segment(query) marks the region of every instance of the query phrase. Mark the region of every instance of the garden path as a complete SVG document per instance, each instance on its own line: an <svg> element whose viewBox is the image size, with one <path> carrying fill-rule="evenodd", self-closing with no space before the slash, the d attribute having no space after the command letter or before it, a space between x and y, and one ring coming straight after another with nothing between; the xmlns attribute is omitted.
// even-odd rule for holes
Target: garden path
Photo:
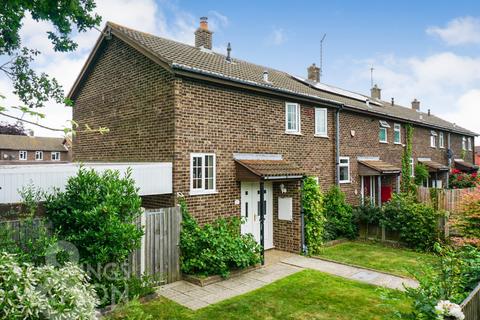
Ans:
<svg viewBox="0 0 480 320"><path fill-rule="evenodd" d="M257 289L292 274L307 268L312 269L350 279L364 282L375 285L400 290L404 290L403 285L414 287L418 285L414 280L365 269L359 268L337 263L296 255L275 250L272 250L266 253L266 265L262 268L216 283L202 287L185 281L179 281L162 286L158 291L159 294L167 298L193 310L196 310L207 306Z"/></svg>

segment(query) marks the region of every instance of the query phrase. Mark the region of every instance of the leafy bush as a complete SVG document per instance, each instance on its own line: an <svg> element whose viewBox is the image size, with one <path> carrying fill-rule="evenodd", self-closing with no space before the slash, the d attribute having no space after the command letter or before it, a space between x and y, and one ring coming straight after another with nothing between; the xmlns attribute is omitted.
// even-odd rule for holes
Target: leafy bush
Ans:
<svg viewBox="0 0 480 320"><path fill-rule="evenodd" d="M311 177L307 177L304 181L302 193L302 204L304 211L305 235L305 240L307 248L309 254L315 254L319 253L323 241L323 237L325 221L323 203L323 196L315 179Z"/></svg>
<svg viewBox="0 0 480 320"><path fill-rule="evenodd" d="M415 184L419 186L423 185L425 181L427 181L429 177L429 172L427 166L423 164L419 163L415 166L415 176L414 181L415 179Z"/></svg>
<svg viewBox="0 0 480 320"><path fill-rule="evenodd" d="M58 269L51 266L36 267L29 264L21 264L16 261L15 256L2 252L0 256L0 318L5 319L95 319L96 296L94 291L88 283L86 274L76 265L68 263L63 267Z"/></svg>
<svg viewBox="0 0 480 320"><path fill-rule="evenodd" d="M251 234L241 235L240 232L241 220L237 218L230 218L228 219L220 218L211 224L205 224L202 228L197 222L188 212L185 201L182 198L180 201L183 218L180 242L181 252L181 269L183 273L206 276L218 274L226 278L231 270L242 269L258 264L261 260L260 256L261 248L256 242Z"/></svg>
<svg viewBox="0 0 480 320"><path fill-rule="evenodd" d="M46 213L61 238L72 243L77 247L80 257L80 262L95 267L104 265L108 263L122 263L132 251L140 247L140 240L143 233L134 223L141 212L140 208L141 200L137 193L130 171L122 179L118 171L107 170L101 173L81 168L76 176L69 178L64 193L58 190L46 198L45 207Z"/></svg>
<svg viewBox="0 0 480 320"><path fill-rule="evenodd" d="M441 236L439 226L439 218L445 214L435 210L431 207L422 203L417 203L414 195L398 194L394 194L391 200L384 205L383 210L384 214L381 222L383 226L392 230L399 232L400 241L404 243L410 247L427 251L432 249L434 244L440 240Z"/></svg>
<svg viewBox="0 0 480 320"><path fill-rule="evenodd" d="M356 226L354 222L353 211L352 207L345 202L345 195L338 186L332 186L325 196L324 200L325 216L326 220L324 238L326 240L332 240L343 237L351 239L355 238L357 234Z"/></svg>
<svg viewBox="0 0 480 320"><path fill-rule="evenodd" d="M434 320L438 319L438 314L434 307L442 300L447 300L457 304L460 304L476 286L480 280L480 252L474 248L470 247L465 247L459 250L454 250L447 247L442 247L436 243L435 250L439 257L439 261L438 265L424 265L421 272L414 274L419 283L419 288L408 288L405 294L413 300L413 313L410 318L417 319L430 319Z"/></svg>
<svg viewBox="0 0 480 320"><path fill-rule="evenodd" d="M453 189L473 188L480 185L480 178L477 173L467 174L469 173L463 173L457 169L453 169L451 173L449 181L449 187Z"/></svg>
<svg viewBox="0 0 480 320"><path fill-rule="evenodd" d="M471 244L480 242L480 190L468 194L463 197L461 205L461 212L452 219L452 224L455 230L468 242L473 243Z"/></svg>
<svg viewBox="0 0 480 320"><path fill-rule="evenodd" d="M356 223L363 223L371 225L379 225L383 217L383 212L382 208L374 205L366 201L365 204L358 206L353 209L353 213Z"/></svg>

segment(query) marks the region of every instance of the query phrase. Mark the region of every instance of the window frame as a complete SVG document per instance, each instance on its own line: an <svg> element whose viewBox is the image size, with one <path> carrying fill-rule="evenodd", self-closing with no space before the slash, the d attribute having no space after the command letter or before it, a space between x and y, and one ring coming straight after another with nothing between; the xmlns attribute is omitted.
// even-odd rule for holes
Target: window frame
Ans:
<svg viewBox="0 0 480 320"><path fill-rule="evenodd" d="M350 157L344 156L340 157L339 158L339 162L338 167L339 165L338 172L339 175L338 180L341 185L342 184L351 183L351 179L350 162ZM342 167L347 167L348 177L348 179L346 180L341 180L340 176L340 172ZM342 165L342 160L347 160L347 163L343 163Z"/></svg>
<svg viewBox="0 0 480 320"><path fill-rule="evenodd" d="M43 151L35 151L35 161L43 161ZM40 157L36 156L39 155L40 155Z"/></svg>
<svg viewBox="0 0 480 320"><path fill-rule="evenodd" d="M467 149L466 143L468 142L466 142L466 138L464 135L462 138L462 150L466 151Z"/></svg>
<svg viewBox="0 0 480 320"><path fill-rule="evenodd" d="M28 151L26 150L19 150L19 160L24 161L26 161L28 158ZM24 154L25 156L23 159L21 155Z"/></svg>
<svg viewBox="0 0 480 320"><path fill-rule="evenodd" d="M301 109L299 104L297 103L286 102L285 105L285 133L290 134L297 134L297 135L301 134ZM288 126L289 125L288 120L289 112L288 114L289 108L289 106L294 106L296 111L296 115L295 119L297 123L297 125L295 129L289 129Z"/></svg>
<svg viewBox="0 0 480 320"><path fill-rule="evenodd" d="M411 172L410 177L415 177L415 163L414 158L410 158L410 159L409 163Z"/></svg>
<svg viewBox="0 0 480 320"><path fill-rule="evenodd" d="M51 161L60 161L61 159L61 155L59 151L52 151L51 154ZM59 156L57 157L59 158L54 159L54 154Z"/></svg>
<svg viewBox="0 0 480 320"><path fill-rule="evenodd" d="M435 131L431 130L430 139L430 147L435 148L437 148L437 139L438 133Z"/></svg>
<svg viewBox="0 0 480 320"><path fill-rule="evenodd" d="M394 144L402 145L402 137L401 128L401 124L397 123L394 123ZM395 141L396 139L396 134L398 131L398 135L399 141Z"/></svg>
<svg viewBox="0 0 480 320"><path fill-rule="evenodd" d="M444 132L439 132L439 148L443 149L445 148L444 137Z"/></svg>
<svg viewBox="0 0 480 320"><path fill-rule="evenodd" d="M216 157L215 153L191 153L190 156L190 195L200 195L213 194L217 193L216 186ZM193 188L193 164L194 158L199 158L201 157L202 159L201 169L202 175L201 179L202 183L202 188ZM205 189L207 179L205 175L206 163L205 158L208 156L212 156L213 166L213 189Z"/></svg>
<svg viewBox="0 0 480 320"><path fill-rule="evenodd" d="M388 131L386 127L384 127L380 126L379 129L379 142L382 143L387 144L388 142ZM380 133L383 129L385 132L385 140L381 140Z"/></svg>
<svg viewBox="0 0 480 320"><path fill-rule="evenodd" d="M316 107L315 109L315 113L314 126L315 136L320 137L328 137L328 109L326 108L320 108ZM321 113L323 113L324 117L323 121L325 129L324 132L319 132L317 127L318 123L317 115Z"/></svg>
<svg viewBox="0 0 480 320"><path fill-rule="evenodd" d="M467 138L467 143L468 151L472 151L473 150L472 145L472 138L470 137Z"/></svg>

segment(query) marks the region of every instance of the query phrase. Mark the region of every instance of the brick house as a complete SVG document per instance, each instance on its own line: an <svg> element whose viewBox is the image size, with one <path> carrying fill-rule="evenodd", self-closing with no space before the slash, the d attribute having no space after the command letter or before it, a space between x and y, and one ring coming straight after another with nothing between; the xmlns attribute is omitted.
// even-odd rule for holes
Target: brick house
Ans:
<svg viewBox="0 0 480 320"><path fill-rule="evenodd" d="M65 162L71 161L70 143L64 138L42 137L15 135L10 135L2 134L0 137L0 164L31 164Z"/></svg>
<svg viewBox="0 0 480 320"><path fill-rule="evenodd" d="M478 166L480 166L480 146L476 146L475 149L475 164Z"/></svg>
<svg viewBox="0 0 480 320"><path fill-rule="evenodd" d="M417 162L426 163L431 173L430 185L446 185L449 168L462 158L465 165L472 164L474 157L472 147L475 133L420 110L420 103L414 99L411 109L381 100L381 90L377 87L372 88L371 96L361 95L319 83L319 69L314 64L307 69L307 78L296 77L284 72L246 62L233 57L229 49L226 56L212 51L212 35L205 18L195 33L195 47L127 28L113 23L108 23L69 94L74 103L73 118L79 125L106 126L111 130L106 136L82 131L75 136L73 146L74 161L104 161L167 161L173 163L173 194L165 196L150 196L142 198L145 207L171 206L176 204L178 193L184 194L193 215L203 224L219 216L243 216L246 220L241 232L249 232L260 238L260 226L264 226L264 247L298 252L302 247L301 180L306 175L317 177L323 190L338 183L351 203L358 203L360 198L368 198L380 204L398 190L405 138L405 124L414 126L412 167ZM261 210L266 214L264 224L259 223Z"/></svg>

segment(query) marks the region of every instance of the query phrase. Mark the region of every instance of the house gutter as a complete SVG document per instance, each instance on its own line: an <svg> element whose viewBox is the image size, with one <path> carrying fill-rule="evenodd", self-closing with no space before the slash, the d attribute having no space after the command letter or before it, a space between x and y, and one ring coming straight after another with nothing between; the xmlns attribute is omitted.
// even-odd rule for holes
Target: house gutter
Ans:
<svg viewBox="0 0 480 320"><path fill-rule="evenodd" d="M336 110L335 115L336 129L335 148L336 168L336 183L338 187L340 184L340 132L340 114L341 110L343 110L344 105L342 105L337 109Z"/></svg>

